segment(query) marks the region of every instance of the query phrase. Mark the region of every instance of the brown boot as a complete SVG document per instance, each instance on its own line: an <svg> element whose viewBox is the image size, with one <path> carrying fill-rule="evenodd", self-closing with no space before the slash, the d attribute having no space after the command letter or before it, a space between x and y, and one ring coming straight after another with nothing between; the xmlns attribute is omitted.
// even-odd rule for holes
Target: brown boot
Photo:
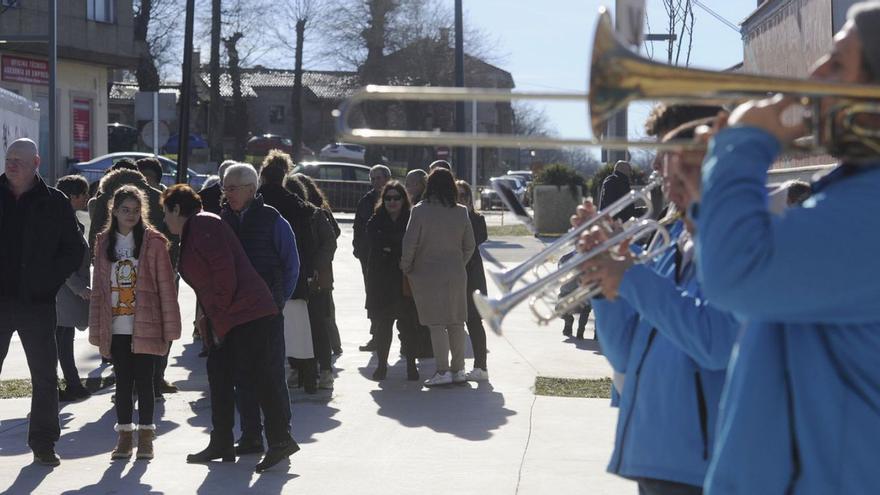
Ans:
<svg viewBox="0 0 880 495"><path fill-rule="evenodd" d="M155 425L139 425L138 440L136 459L153 459L154 453L153 442L155 438Z"/></svg>
<svg viewBox="0 0 880 495"><path fill-rule="evenodd" d="M111 459L127 459L131 457L133 445L133 436L135 425L133 424L119 424L114 428L118 433L118 438L116 446L113 450L111 455Z"/></svg>

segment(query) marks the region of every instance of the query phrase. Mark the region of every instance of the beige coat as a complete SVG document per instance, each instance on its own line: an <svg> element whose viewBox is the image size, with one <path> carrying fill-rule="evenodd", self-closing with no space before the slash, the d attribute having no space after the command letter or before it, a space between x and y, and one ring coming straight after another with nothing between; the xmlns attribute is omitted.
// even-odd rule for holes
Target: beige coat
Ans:
<svg viewBox="0 0 880 495"><path fill-rule="evenodd" d="M403 247L400 268L409 278L421 325L436 325L463 324L467 318L467 275L465 267L475 248L475 241L467 209L463 206L447 207L435 202L424 201L413 207L403 242Z"/></svg>

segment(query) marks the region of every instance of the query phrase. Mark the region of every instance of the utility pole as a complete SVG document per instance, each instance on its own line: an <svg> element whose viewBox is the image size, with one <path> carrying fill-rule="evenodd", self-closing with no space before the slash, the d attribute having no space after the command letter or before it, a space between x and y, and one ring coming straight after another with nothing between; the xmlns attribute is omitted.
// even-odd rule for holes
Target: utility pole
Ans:
<svg viewBox="0 0 880 495"><path fill-rule="evenodd" d="M184 59L180 103L180 113L178 137L178 154L176 183L188 184L189 132L190 110L192 83L193 29L194 19L194 0L187 0L186 7Z"/></svg>
<svg viewBox="0 0 880 495"><path fill-rule="evenodd" d="M455 87L464 87L464 61L463 38L463 11L462 0L455 0ZM455 128L458 133L463 133L465 130L465 103L462 101L458 101L455 107ZM454 157L454 166L457 177L465 177L466 171L464 167L465 147L456 147Z"/></svg>

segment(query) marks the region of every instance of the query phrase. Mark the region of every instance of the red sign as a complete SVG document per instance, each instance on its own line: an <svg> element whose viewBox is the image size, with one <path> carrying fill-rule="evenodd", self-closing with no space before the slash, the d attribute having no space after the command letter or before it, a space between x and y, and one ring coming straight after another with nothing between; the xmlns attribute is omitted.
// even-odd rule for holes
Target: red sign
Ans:
<svg viewBox="0 0 880 495"><path fill-rule="evenodd" d="M7 55L2 55L2 80L12 82L17 82L22 83L48 85L49 81L49 68L48 61Z"/></svg>
<svg viewBox="0 0 880 495"><path fill-rule="evenodd" d="M86 161L91 159L91 101L86 99L74 99L72 106L72 127L73 157L80 161Z"/></svg>

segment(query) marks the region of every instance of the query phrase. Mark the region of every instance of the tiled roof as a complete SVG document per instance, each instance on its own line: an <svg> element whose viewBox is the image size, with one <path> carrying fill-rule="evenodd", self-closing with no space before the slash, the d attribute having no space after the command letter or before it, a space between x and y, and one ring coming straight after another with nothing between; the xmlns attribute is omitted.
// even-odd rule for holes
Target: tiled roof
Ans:
<svg viewBox="0 0 880 495"><path fill-rule="evenodd" d="M135 94L139 91L137 82L112 82L110 89L109 98L112 100L134 100ZM160 87L160 93L169 93L175 95L175 100L179 100L179 91L178 87ZM165 86L171 86L170 84Z"/></svg>
<svg viewBox="0 0 880 495"><path fill-rule="evenodd" d="M357 75L352 72L318 71L303 71L303 85L305 89L312 92L320 99L341 99L350 96L358 86ZM244 69L242 76L242 89L245 97L256 97L255 88L292 88L294 83L294 71L290 70L260 69ZM221 76L221 97L232 97L232 86L228 73L223 72ZM210 79L209 72L203 70L200 75L205 85L209 84Z"/></svg>

